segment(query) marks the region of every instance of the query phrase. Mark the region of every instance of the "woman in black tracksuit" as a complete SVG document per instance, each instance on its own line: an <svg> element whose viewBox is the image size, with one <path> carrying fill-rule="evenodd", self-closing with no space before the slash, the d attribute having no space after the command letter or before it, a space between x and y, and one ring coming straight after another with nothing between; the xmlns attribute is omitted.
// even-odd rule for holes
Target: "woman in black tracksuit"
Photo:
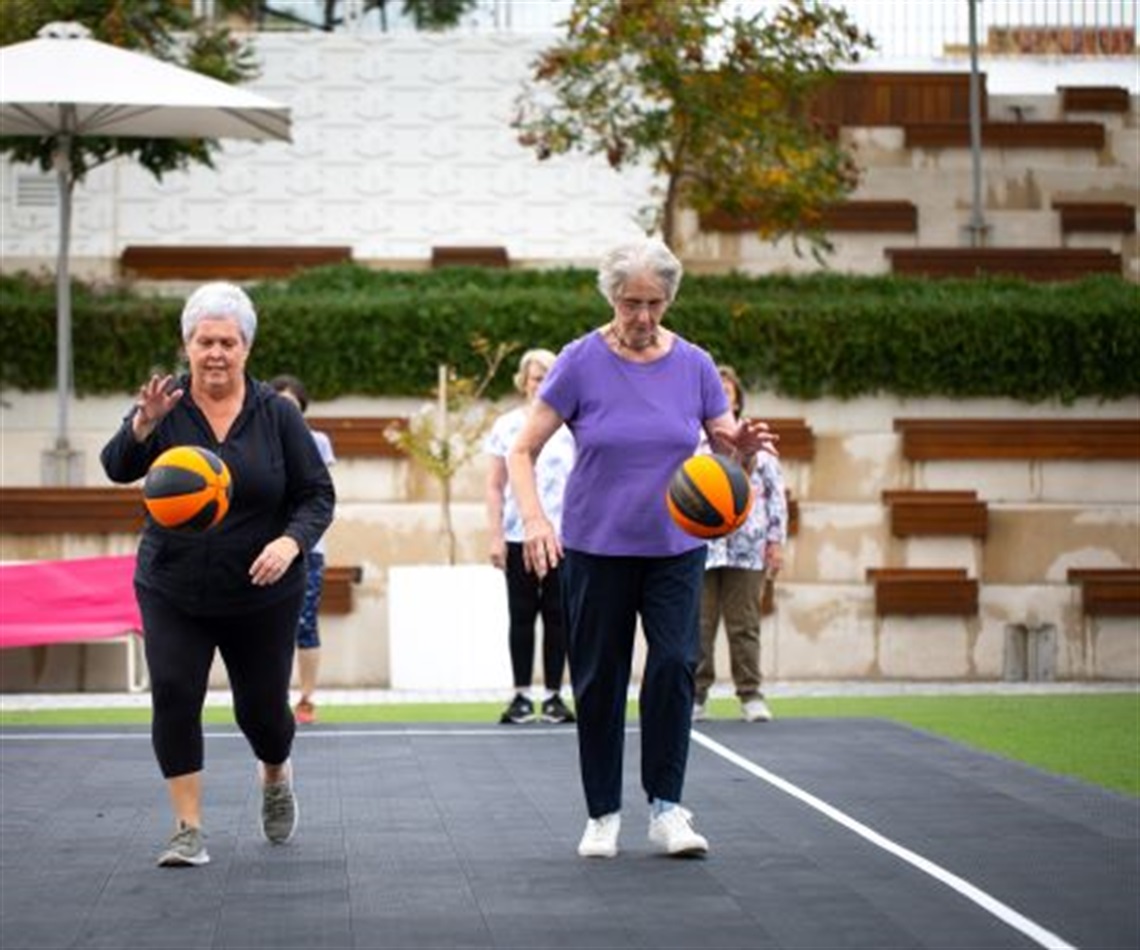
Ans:
<svg viewBox="0 0 1140 950"><path fill-rule="evenodd" d="M191 372L179 379L154 377L140 388L133 408L103 450L102 463L110 480L126 483L141 479L159 453L179 444L208 447L227 464L233 481L229 512L216 527L201 533L164 529L148 515L139 544L135 586L143 618L145 649L152 686L152 740L175 813L176 832L159 859L160 866L199 865L208 862L201 819L203 748L201 713L215 651L220 653L228 671L236 719L259 762L263 790L262 831L269 841L280 844L292 837L297 815L289 759L295 728L288 697L296 628L305 588L304 556L331 523L335 499L333 484L298 408L244 371L256 330L256 315L248 296L237 286L217 282L200 287L188 300L182 315L182 333Z"/></svg>

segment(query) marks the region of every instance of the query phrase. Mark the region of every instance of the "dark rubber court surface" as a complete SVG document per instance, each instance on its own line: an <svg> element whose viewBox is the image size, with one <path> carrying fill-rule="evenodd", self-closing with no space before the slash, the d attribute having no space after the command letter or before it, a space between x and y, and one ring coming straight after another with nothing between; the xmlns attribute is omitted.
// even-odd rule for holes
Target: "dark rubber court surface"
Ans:
<svg viewBox="0 0 1140 950"><path fill-rule="evenodd" d="M157 869L153 860L172 829L166 798L144 727L0 732L0 947L216 948L557 947L590 948L1010 948L1042 946L1096 948L1140 946L1140 801L1004 761L901 726L870 720L788 720L757 727L731 721L704 723L693 735L686 798L713 850L706 860L673 860L654 853L646 838L647 808L638 789L639 735L628 732L622 852L614 861L579 859L574 851L585 821L572 727L313 727L300 732L294 753L301 823L293 842L276 848L261 840L257 822L259 798L251 755L239 735L213 728L207 741L205 823L212 863L199 869Z"/></svg>

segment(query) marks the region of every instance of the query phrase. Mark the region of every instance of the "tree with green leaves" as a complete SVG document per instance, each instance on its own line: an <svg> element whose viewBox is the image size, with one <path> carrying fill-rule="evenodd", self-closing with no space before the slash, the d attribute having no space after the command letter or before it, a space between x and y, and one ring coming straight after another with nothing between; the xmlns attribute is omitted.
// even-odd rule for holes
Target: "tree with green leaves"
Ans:
<svg viewBox="0 0 1140 950"><path fill-rule="evenodd" d="M56 21L77 21L91 30L93 38L123 48L135 50L233 85L256 78L257 68L253 47L236 39L224 25L210 23L193 16L189 4L175 0L0 0L0 46L33 39L41 27ZM212 157L220 147L216 141L197 139L163 139L83 136L74 138L71 147L71 185L81 181L90 170L122 156L138 163L159 179L167 172L186 169L194 164L213 165ZM0 136L0 151L14 161L38 165L45 171L52 170L56 137L37 138ZM240 0L219 0L221 10L240 7Z"/></svg>
<svg viewBox="0 0 1140 950"><path fill-rule="evenodd" d="M521 143L542 159L574 151L604 156L614 169L646 165L656 174L650 225L672 246L678 239L679 212L686 207L703 213L716 210L757 221L761 235L771 240L805 238L816 255L829 247L822 226L824 209L849 194L859 179L854 159L829 127L813 118L811 102L841 64L856 61L874 42L854 25L845 11L817 0L787 0L772 12L732 13L723 0L576 0L565 25L566 37L540 54L519 97L514 122Z"/></svg>

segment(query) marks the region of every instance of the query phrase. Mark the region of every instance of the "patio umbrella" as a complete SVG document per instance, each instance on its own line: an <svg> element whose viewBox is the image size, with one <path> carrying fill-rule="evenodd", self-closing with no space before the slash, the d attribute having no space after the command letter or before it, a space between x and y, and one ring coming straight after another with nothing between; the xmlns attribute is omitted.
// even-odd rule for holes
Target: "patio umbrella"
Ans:
<svg viewBox="0 0 1140 950"><path fill-rule="evenodd" d="M160 60L93 40L88 29L77 23L52 23L41 29L36 39L0 48L0 131L2 135L57 138L54 164L59 184L59 239L57 269L57 366L58 416L55 449L58 465L67 466L70 449L68 437L68 406L72 384L71 306L68 270L71 208L70 146L77 136L278 140L290 140L289 108L251 92ZM54 480L66 483L69 479L65 466Z"/></svg>

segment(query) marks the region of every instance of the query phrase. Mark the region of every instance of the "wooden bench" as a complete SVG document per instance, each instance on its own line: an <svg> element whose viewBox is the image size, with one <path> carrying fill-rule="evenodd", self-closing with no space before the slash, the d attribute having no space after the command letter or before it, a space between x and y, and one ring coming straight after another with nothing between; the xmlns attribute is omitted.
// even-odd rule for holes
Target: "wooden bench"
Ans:
<svg viewBox="0 0 1140 950"><path fill-rule="evenodd" d="M882 492L883 502L889 506L891 533L897 537L904 537L938 535L985 537L988 533L988 505L979 499L975 491L938 491L886 490Z"/></svg>
<svg viewBox="0 0 1140 950"><path fill-rule="evenodd" d="M1128 88L1112 86L1058 86L1057 90L1061 97L1061 107L1063 111L1129 112L1130 107L1130 94Z"/></svg>
<svg viewBox="0 0 1140 950"><path fill-rule="evenodd" d="M1123 259L1120 253L1100 248L1049 248L939 247L899 248L884 249L893 273L934 278L972 278L991 275L1019 276L1030 280L1046 282L1078 279L1095 274L1110 274L1121 277L1123 270Z"/></svg>
<svg viewBox="0 0 1140 950"><path fill-rule="evenodd" d="M779 436L776 446L781 460L809 461L814 458L815 450L814 431L802 418L762 418L773 432Z"/></svg>
<svg viewBox="0 0 1140 950"><path fill-rule="evenodd" d="M1104 126L1097 122L1030 121L997 122L990 121L982 123L981 142L984 148L1018 149L1029 148L1054 149L1084 149L1101 150L1105 147L1106 135ZM915 149L967 148L971 146L970 127L967 122L929 123L907 125L904 129L904 143L906 148Z"/></svg>
<svg viewBox="0 0 1140 950"><path fill-rule="evenodd" d="M839 232L890 232L913 233L917 231L918 223L917 209L913 202L902 200L852 200L831 205L824 210L822 227L824 231ZM732 215L723 211L718 210L699 215L700 226L703 231L746 232L759 230L759 218L746 215Z"/></svg>
<svg viewBox="0 0 1140 950"><path fill-rule="evenodd" d="M327 566L324 573L320 606L320 614L343 615L351 613L353 606L353 586L360 583L362 579L362 568L358 566Z"/></svg>
<svg viewBox="0 0 1140 950"><path fill-rule="evenodd" d="M1081 584L1082 609L1085 614L1091 616L1140 616L1140 568L1070 568L1067 573L1068 582Z"/></svg>
<svg viewBox="0 0 1140 950"><path fill-rule="evenodd" d="M405 458L406 453L387 439L385 432L392 428L406 429L408 424L407 417L330 417L310 416L307 420L312 428L328 435L333 445L334 453L338 458Z"/></svg>
<svg viewBox="0 0 1140 950"><path fill-rule="evenodd" d="M902 456L911 461L975 459L982 460L1036 459L1041 460L1140 460L1140 421L1127 419L901 419L894 420L894 429L902 435Z"/></svg>
<svg viewBox="0 0 1140 950"><path fill-rule="evenodd" d="M893 615L976 615L978 611L978 581L968 577L965 569L949 568L868 568L866 572L867 579L874 584L876 614L880 616Z"/></svg>
<svg viewBox="0 0 1140 950"><path fill-rule="evenodd" d="M1059 213L1062 235L1078 232L1105 232L1131 234L1136 232L1136 206L1123 202L1082 202L1054 201L1051 207Z"/></svg>
<svg viewBox="0 0 1140 950"><path fill-rule="evenodd" d="M346 246L275 246L227 245L169 246L130 245L125 248L119 261L124 276L143 279L240 280L286 277L304 269L352 260L352 249Z"/></svg>
<svg viewBox="0 0 1140 950"><path fill-rule="evenodd" d="M969 97L970 75L961 71L944 72L887 71L845 71L837 74L813 95L809 109L813 119L830 126L861 127L901 126L908 123L969 121ZM982 115L987 115L988 102L986 76L983 72L979 77Z"/></svg>
<svg viewBox="0 0 1140 950"><path fill-rule="evenodd" d="M508 268L510 263L508 253L505 247L497 246L441 246L431 248L431 268L436 268L462 266L469 267Z"/></svg>

